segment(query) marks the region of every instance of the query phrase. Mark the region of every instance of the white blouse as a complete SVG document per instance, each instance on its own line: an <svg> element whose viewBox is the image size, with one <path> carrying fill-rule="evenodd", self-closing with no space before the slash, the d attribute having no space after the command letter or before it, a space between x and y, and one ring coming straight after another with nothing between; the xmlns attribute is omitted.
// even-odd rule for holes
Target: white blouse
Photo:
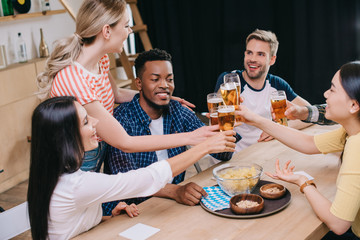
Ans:
<svg viewBox="0 0 360 240"><path fill-rule="evenodd" d="M147 167L115 175L108 175L100 173L78 171L70 174L63 174L60 178L54 190L50 203L50 214L48 222L48 231L50 239L69 239L91 228L100 223L102 216L102 212L101 203L111 201L139 197L149 196L159 191L172 178L172 172L168 161L159 161Z"/></svg>

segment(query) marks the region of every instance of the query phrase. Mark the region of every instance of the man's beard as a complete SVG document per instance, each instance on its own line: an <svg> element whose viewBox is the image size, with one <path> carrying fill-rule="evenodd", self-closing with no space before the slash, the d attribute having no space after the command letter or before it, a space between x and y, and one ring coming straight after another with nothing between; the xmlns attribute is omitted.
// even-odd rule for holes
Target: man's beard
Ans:
<svg viewBox="0 0 360 240"><path fill-rule="evenodd" d="M244 68L246 69L245 70L247 75L251 80L255 80L261 78L266 72L266 68L264 67L260 67L260 69L258 73L258 75L257 73L254 77L254 75L250 75L248 70L250 67L248 66Z"/></svg>
<svg viewBox="0 0 360 240"><path fill-rule="evenodd" d="M151 107L155 109L162 110L168 110L169 108L169 106L170 100L168 104L164 105L159 105L153 102L150 99L149 100L143 92L142 95L144 98L147 104Z"/></svg>

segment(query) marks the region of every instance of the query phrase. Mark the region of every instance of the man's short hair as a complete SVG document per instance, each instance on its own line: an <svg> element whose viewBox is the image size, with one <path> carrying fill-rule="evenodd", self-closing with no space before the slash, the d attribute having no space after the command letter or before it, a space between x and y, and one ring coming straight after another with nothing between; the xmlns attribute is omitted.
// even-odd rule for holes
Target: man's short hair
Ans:
<svg viewBox="0 0 360 240"><path fill-rule="evenodd" d="M261 30L257 29L249 35L248 36L246 40L246 47L250 40L254 39L266 42L268 42L270 46L270 51L271 57L274 56L276 56L279 44L279 43L276 36L273 32L269 31Z"/></svg>
<svg viewBox="0 0 360 240"><path fill-rule="evenodd" d="M135 68L137 77L141 79L142 77L142 75L145 69L144 68L146 62L151 61L169 61L171 64L171 55L164 50L161 50L156 48L148 51L145 51L139 54L135 61Z"/></svg>

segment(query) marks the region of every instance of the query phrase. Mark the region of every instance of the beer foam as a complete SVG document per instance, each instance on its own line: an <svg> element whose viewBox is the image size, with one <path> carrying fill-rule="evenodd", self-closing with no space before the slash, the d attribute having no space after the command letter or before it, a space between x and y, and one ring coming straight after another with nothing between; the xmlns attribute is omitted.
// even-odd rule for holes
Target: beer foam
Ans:
<svg viewBox="0 0 360 240"><path fill-rule="evenodd" d="M270 98L272 99L270 100L276 101L285 100L287 99L283 96L274 96Z"/></svg>
<svg viewBox="0 0 360 240"><path fill-rule="evenodd" d="M217 103L222 102L222 98L212 98L207 100L209 101L207 102L212 103Z"/></svg>
<svg viewBox="0 0 360 240"><path fill-rule="evenodd" d="M227 106L229 107L223 108L219 108L218 111L220 113L230 113L235 111L235 109L232 105L232 107Z"/></svg>
<svg viewBox="0 0 360 240"><path fill-rule="evenodd" d="M234 83L225 83L221 85L221 90L231 90L236 89L236 84Z"/></svg>

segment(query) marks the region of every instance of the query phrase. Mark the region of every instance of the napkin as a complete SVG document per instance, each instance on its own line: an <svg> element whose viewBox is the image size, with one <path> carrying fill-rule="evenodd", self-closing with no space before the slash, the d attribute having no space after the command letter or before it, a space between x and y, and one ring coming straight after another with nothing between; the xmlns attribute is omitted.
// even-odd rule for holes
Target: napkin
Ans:
<svg viewBox="0 0 360 240"><path fill-rule="evenodd" d="M144 240L148 238L161 230L148 225L146 225L141 223L137 223L137 224L120 233L119 234L119 235L128 239L135 240Z"/></svg>
<svg viewBox="0 0 360 240"><path fill-rule="evenodd" d="M208 193L208 197L202 197L201 202L209 209L213 211L225 209L230 207L229 202L231 197L224 192L223 192L219 186L214 186L210 187L204 187L203 189Z"/></svg>

